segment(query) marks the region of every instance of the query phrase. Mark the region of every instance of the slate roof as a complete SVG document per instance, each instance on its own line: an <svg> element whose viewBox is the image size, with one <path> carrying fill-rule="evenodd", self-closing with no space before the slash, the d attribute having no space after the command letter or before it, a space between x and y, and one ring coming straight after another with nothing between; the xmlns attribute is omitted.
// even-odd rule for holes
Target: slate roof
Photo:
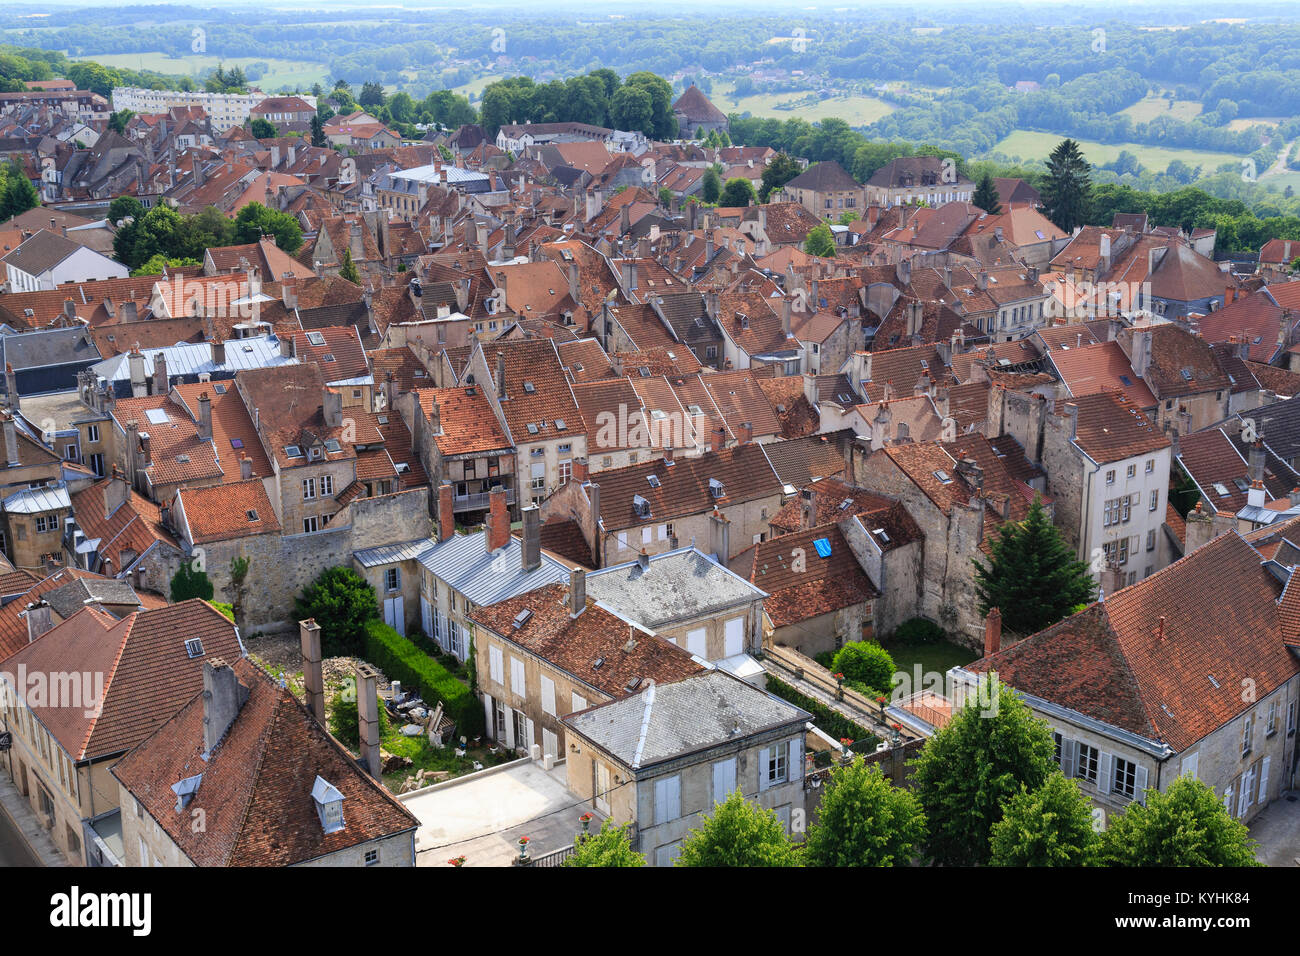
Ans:
<svg viewBox="0 0 1300 956"><path fill-rule="evenodd" d="M33 276L39 275L54 267L85 247L60 234L41 229L1 259L5 264Z"/></svg>
<svg viewBox="0 0 1300 956"><path fill-rule="evenodd" d="M837 162L831 160L817 163L809 167L802 173L786 183L782 189L807 189L815 192L848 191L860 189L860 184Z"/></svg>
<svg viewBox="0 0 1300 956"><path fill-rule="evenodd" d="M561 720L573 731L632 769L643 769L679 757L732 743L737 739L784 727L799 732L812 715L721 670L712 669L673 683L649 686L633 695L566 716Z"/></svg>
<svg viewBox="0 0 1300 956"><path fill-rule="evenodd" d="M638 560L611 566L587 574L587 595L651 630L679 621L721 612L765 597L765 593L693 546L650 556L648 569L642 569Z"/></svg>
<svg viewBox="0 0 1300 956"><path fill-rule="evenodd" d="M493 604L519 594L552 584L569 581L569 568L543 552L540 563L533 571L523 571L520 540L512 537L502 549L494 553L487 550L485 532L476 532L464 535L456 534L445 541L431 541L417 559L430 573L448 583L451 588L465 596L471 603L481 606Z"/></svg>

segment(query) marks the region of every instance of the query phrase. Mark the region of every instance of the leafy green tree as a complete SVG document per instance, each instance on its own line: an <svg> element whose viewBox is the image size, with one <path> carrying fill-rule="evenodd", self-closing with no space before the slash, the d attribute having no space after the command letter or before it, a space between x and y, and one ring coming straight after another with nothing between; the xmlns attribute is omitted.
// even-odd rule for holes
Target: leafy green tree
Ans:
<svg viewBox="0 0 1300 956"><path fill-rule="evenodd" d="M746 800L737 789L722 803L715 804L713 814L705 814L701 826L692 830L682 846L676 865L683 867L787 867L799 865L798 855L774 811L762 808Z"/></svg>
<svg viewBox="0 0 1300 956"><path fill-rule="evenodd" d="M832 664L833 672L843 674L846 681L876 693L888 693L892 688L896 668L890 654L878 644L865 641L855 641L847 643L836 652Z"/></svg>
<svg viewBox="0 0 1300 956"><path fill-rule="evenodd" d="M292 255L301 247L303 239L301 227L293 216L278 210L271 209L258 202L252 202L241 209L234 219L234 240L238 243L250 243L258 241L262 235L274 235L279 248Z"/></svg>
<svg viewBox="0 0 1300 956"><path fill-rule="evenodd" d="M961 710L955 713L948 725L932 736L914 762L913 789L930 824L924 852L938 865L970 866L987 864L991 854L989 831L1002 816L1004 803L1023 786L1032 791L1040 787L1056 767L1051 731L1010 688L986 676Z"/></svg>
<svg viewBox="0 0 1300 956"><path fill-rule="evenodd" d="M827 224L823 223L810 230L805 240L804 251L810 255L821 257L832 257L836 255L836 249L833 234Z"/></svg>
<svg viewBox="0 0 1300 956"><path fill-rule="evenodd" d="M1123 812L1111 818L1101 838L1100 863L1105 866L1184 867L1227 866L1260 866L1254 855L1256 844L1245 825L1231 815L1209 785L1185 774L1171 783L1166 791L1147 790L1147 805L1134 801Z"/></svg>
<svg viewBox="0 0 1300 956"><path fill-rule="evenodd" d="M616 92L610 102L610 118L617 128L630 131L638 131L650 136L654 134L654 104L652 94L643 88L632 86L624 86Z"/></svg>
<svg viewBox="0 0 1300 956"><path fill-rule="evenodd" d="M1048 161L1048 176L1042 191L1045 215L1064 232L1071 232L1076 226L1084 224L1090 201L1091 184L1090 165L1083 156L1078 143L1072 139L1065 139L1050 153Z"/></svg>
<svg viewBox="0 0 1300 956"><path fill-rule="evenodd" d="M574 853L561 864L566 867L642 867L646 865L646 858L632 849L627 832L627 825L615 825L612 819L607 818L598 832L576 842Z"/></svg>
<svg viewBox="0 0 1300 956"><path fill-rule="evenodd" d="M135 197L124 195L113 199L109 206L107 216L110 222L115 224L128 217L135 219L142 217L145 213L144 207Z"/></svg>
<svg viewBox="0 0 1300 956"><path fill-rule="evenodd" d="M659 191L658 195L659 203L666 208L671 205L673 197L672 191L666 187L662 187Z"/></svg>
<svg viewBox="0 0 1300 956"><path fill-rule="evenodd" d="M128 124L135 114L132 110L123 109L110 114L108 124L108 128L120 134L125 135Z"/></svg>
<svg viewBox="0 0 1300 956"><path fill-rule="evenodd" d="M778 153L764 169L758 195L760 202L767 203L773 191L797 176L802 172L802 167L796 159L784 153Z"/></svg>
<svg viewBox="0 0 1300 956"><path fill-rule="evenodd" d="M182 218L170 205L164 203L153 206L147 213L130 224L118 229L114 237L114 252L117 259L130 268L138 268L156 255L172 256L178 247L178 236L182 223Z"/></svg>
<svg viewBox="0 0 1300 956"><path fill-rule="evenodd" d="M318 112L314 113L311 120L310 137L312 147L324 148L328 146L328 140L324 131L324 124Z"/></svg>
<svg viewBox="0 0 1300 956"><path fill-rule="evenodd" d="M713 204L718 202L721 196L722 190L721 180L716 168L711 167L703 174L700 195L701 200L707 204Z"/></svg>
<svg viewBox="0 0 1300 956"><path fill-rule="evenodd" d="M917 798L909 791L894 787L877 766L867 766L859 755L850 766L834 767L824 785L816 823L810 828L804 850L804 863L810 866L892 866L909 864L927 834L927 824Z"/></svg>
<svg viewBox="0 0 1300 956"><path fill-rule="evenodd" d="M378 607L374 589L353 569L341 565L327 569L295 599L295 615L297 619L314 618L321 628L323 646L329 649L331 655L357 653L364 647L364 630L366 623L378 617Z"/></svg>
<svg viewBox="0 0 1300 956"><path fill-rule="evenodd" d="M1097 837L1092 821L1092 808L1089 800L1080 790L1077 782L1057 771L1050 774L1042 786L1034 790L1023 789L1004 804L1002 819L993 824L990 833L991 865L1055 867L1090 865L1095 857Z"/></svg>
<svg viewBox="0 0 1300 956"><path fill-rule="evenodd" d="M130 275L134 277L153 275L161 275L165 269L181 268L200 265L199 260L192 258L169 258L158 252L138 268L131 270Z"/></svg>
<svg viewBox="0 0 1300 956"><path fill-rule="evenodd" d="M749 180L742 177L734 177L726 182L719 200L720 205L726 207L746 207L755 202L757 197L752 184Z"/></svg>
<svg viewBox="0 0 1300 956"><path fill-rule="evenodd" d="M345 249L339 273L340 277L348 281L359 285L361 281L359 272L352 257L350 249Z"/></svg>
<svg viewBox="0 0 1300 956"><path fill-rule="evenodd" d="M361 107L373 110L385 104L385 97L382 84L374 81L365 81L357 98L357 102Z"/></svg>
<svg viewBox="0 0 1300 956"><path fill-rule="evenodd" d="M1092 600L1095 586L1086 564L1077 560L1047 516L1037 495L1024 521L1003 523L992 543L989 564L974 558L976 591L981 615L995 607L1000 610L1003 626L1020 635L1033 634L1059 621L1078 605Z"/></svg>
<svg viewBox="0 0 1300 956"><path fill-rule="evenodd" d="M6 220L40 205L40 197L34 185L22 169L13 162L10 172L6 175L3 196L0 202L0 221Z"/></svg>
<svg viewBox="0 0 1300 956"><path fill-rule="evenodd" d="M1000 198L990 173L985 172L978 184L972 199L972 204L990 215L998 215L1002 210Z"/></svg>
<svg viewBox="0 0 1300 956"><path fill-rule="evenodd" d="M196 561L183 562L170 581L171 603L177 603L194 598L211 601L214 595L214 587L205 571L195 566Z"/></svg>
<svg viewBox="0 0 1300 956"><path fill-rule="evenodd" d="M268 120L261 117L254 117L250 119L248 127L251 134L255 139L274 138L279 137L279 132L275 125Z"/></svg>

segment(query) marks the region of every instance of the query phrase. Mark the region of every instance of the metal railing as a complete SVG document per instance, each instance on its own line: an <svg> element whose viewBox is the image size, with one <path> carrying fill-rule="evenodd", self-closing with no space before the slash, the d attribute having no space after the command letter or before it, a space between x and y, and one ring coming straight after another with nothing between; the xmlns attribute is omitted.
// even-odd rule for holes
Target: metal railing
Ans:
<svg viewBox="0 0 1300 956"><path fill-rule="evenodd" d="M576 845L571 844L560 849L535 857L531 857L527 865L535 867L557 867L574 854Z"/></svg>

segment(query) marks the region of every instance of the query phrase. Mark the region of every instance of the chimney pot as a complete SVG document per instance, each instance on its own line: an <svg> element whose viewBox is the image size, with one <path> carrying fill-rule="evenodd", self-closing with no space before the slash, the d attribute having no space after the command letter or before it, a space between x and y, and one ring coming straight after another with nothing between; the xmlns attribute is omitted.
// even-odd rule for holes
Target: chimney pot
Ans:
<svg viewBox="0 0 1300 956"><path fill-rule="evenodd" d="M1001 643L1002 618L998 607L993 607L988 612L985 622L984 656L988 657L999 652Z"/></svg>

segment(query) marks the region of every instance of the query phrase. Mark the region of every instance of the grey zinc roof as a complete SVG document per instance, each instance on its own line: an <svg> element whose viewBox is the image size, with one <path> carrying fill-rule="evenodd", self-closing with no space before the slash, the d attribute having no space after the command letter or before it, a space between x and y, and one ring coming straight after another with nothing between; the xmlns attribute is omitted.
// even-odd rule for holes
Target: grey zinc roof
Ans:
<svg viewBox="0 0 1300 956"><path fill-rule="evenodd" d="M786 725L810 720L812 715L721 670L712 669L682 680L648 687L639 693L571 714L561 719L572 729L632 769L641 768Z"/></svg>
<svg viewBox="0 0 1300 956"><path fill-rule="evenodd" d="M2 350L3 361L18 370L39 368L95 361L100 358L100 353L84 328L73 328L40 330L5 336L2 341Z"/></svg>
<svg viewBox="0 0 1300 956"><path fill-rule="evenodd" d="M354 557L363 567L370 568L407 560L418 560L436 544L436 539L422 538L401 543L354 551Z"/></svg>
<svg viewBox="0 0 1300 956"><path fill-rule="evenodd" d="M130 584L122 579L78 579L46 593L42 596L60 616L65 619L71 616L88 603L100 603L114 605L139 606L138 596Z"/></svg>
<svg viewBox="0 0 1300 956"><path fill-rule="evenodd" d="M418 558L423 566L475 605L486 606L549 584L568 581L571 573L567 567L544 553L539 566L529 573L522 569L520 541L512 536L507 545L495 554L487 551L485 532L477 532L465 535L454 535L446 541L436 543Z"/></svg>
<svg viewBox="0 0 1300 956"><path fill-rule="evenodd" d="M71 507L70 497L66 487L44 487L33 489L25 489L2 499L3 509L6 513L39 514L58 509L66 509Z"/></svg>
<svg viewBox="0 0 1300 956"><path fill-rule="evenodd" d="M146 374L151 374L156 356L161 352L166 358L166 366L169 376L191 376L206 372L211 374L286 365L300 364L298 359L281 355L278 337L272 335L227 340L225 344L225 362L219 366L213 363L211 343L183 343L159 349L142 350L146 360ZM110 381L130 380L129 354L124 353L97 363L92 369L95 374Z"/></svg>
<svg viewBox="0 0 1300 956"><path fill-rule="evenodd" d="M587 580L587 593L624 616L652 629L672 622L721 612L725 609L766 597L766 593L716 562L696 548L688 547L650 557L650 568L643 571L638 560L589 573Z"/></svg>

